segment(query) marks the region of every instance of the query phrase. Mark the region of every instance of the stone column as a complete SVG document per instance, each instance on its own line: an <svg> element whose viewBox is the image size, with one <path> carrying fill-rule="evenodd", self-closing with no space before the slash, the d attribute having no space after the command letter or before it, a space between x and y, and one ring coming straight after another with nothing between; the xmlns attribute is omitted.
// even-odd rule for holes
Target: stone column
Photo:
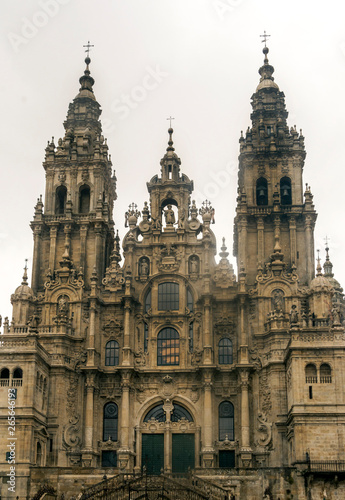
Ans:
<svg viewBox="0 0 345 500"><path fill-rule="evenodd" d="M80 262L79 264L82 268L84 272L84 281L86 277L85 273L86 271L85 267L86 251L86 240L88 228L87 224L83 224L80 228Z"/></svg>
<svg viewBox="0 0 345 500"><path fill-rule="evenodd" d="M208 370L204 372L204 406L203 410L204 422L203 450L202 448L203 466L206 467L213 467L215 464L214 457L215 459L215 451L213 447L213 423L212 400L212 372Z"/></svg>
<svg viewBox="0 0 345 500"><path fill-rule="evenodd" d="M209 296L205 297L204 308L204 347L203 345L204 351L204 363L209 365L212 364L212 353L211 336L210 321L210 317L211 301Z"/></svg>
<svg viewBox="0 0 345 500"><path fill-rule="evenodd" d="M314 278L315 274L315 262L314 249L313 232L313 228L314 224L311 216L306 216L305 223L306 247L306 273L309 282Z"/></svg>
<svg viewBox="0 0 345 500"><path fill-rule="evenodd" d="M131 361L130 358L130 351L131 353L130 344L130 321L131 303L131 299L128 297L125 298L124 309L124 341L123 348L122 353L123 351L122 365L125 366L129 366Z"/></svg>
<svg viewBox="0 0 345 500"><path fill-rule="evenodd" d="M86 390L86 403L85 416L84 423L85 421L84 436L84 448L82 451L82 462L85 467L95 466L96 459L93 448L94 415L94 400L95 378L95 374L91 372L86 374L86 380L85 384Z"/></svg>
<svg viewBox="0 0 345 500"><path fill-rule="evenodd" d="M131 466L132 468L131 459L133 454L130 448L129 430L132 422L130 411L130 381L131 373L128 371L124 371L121 373L122 377L122 389L121 412L121 416L120 437L121 447L118 452L119 465L120 469L127 469Z"/></svg>
<svg viewBox="0 0 345 500"><path fill-rule="evenodd" d="M49 264L49 268L50 268L53 273L55 269L56 248L56 242L58 227L58 225L52 225L50 228L50 243Z"/></svg>
<svg viewBox="0 0 345 500"><path fill-rule="evenodd" d="M297 252L296 231L296 219L294 216L290 216L289 219L290 240L290 255L291 265L293 264L297 265Z"/></svg>
<svg viewBox="0 0 345 500"><path fill-rule="evenodd" d="M99 276L101 280L103 276L103 262L102 241L102 224L98 222L95 225L95 235L96 233L95 242L95 261L94 265L96 269L98 276Z"/></svg>
<svg viewBox="0 0 345 500"><path fill-rule="evenodd" d="M39 284L40 261L40 254L41 232L41 226L36 224L33 228L34 234L34 247L33 254L32 277L32 288L35 293L37 292Z"/></svg>
<svg viewBox="0 0 345 500"><path fill-rule="evenodd" d="M246 269L247 267L247 261L246 257L247 251L247 220L244 216L240 218L239 223L239 259L240 265Z"/></svg>
<svg viewBox="0 0 345 500"><path fill-rule="evenodd" d="M252 456L252 450L250 446L250 419L249 396L249 371L241 369L240 372L241 396L241 458L242 466L247 467L251 466Z"/></svg>
<svg viewBox="0 0 345 500"><path fill-rule="evenodd" d="M263 217L258 217L257 220L258 241L258 263L262 266L264 262L265 255L264 254L264 221Z"/></svg>

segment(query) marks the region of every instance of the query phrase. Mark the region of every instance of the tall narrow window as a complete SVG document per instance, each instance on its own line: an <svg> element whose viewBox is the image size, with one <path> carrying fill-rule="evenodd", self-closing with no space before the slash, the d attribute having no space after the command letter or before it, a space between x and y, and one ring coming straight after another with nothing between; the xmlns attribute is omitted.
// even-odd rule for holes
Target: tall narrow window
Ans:
<svg viewBox="0 0 345 500"><path fill-rule="evenodd" d="M42 464L42 448L40 442L37 442L36 449L36 464L37 466L41 466Z"/></svg>
<svg viewBox="0 0 345 500"><path fill-rule="evenodd" d="M280 190L281 204L284 205L291 205L292 203L291 182L290 178L286 177L283 177L280 181Z"/></svg>
<svg viewBox="0 0 345 500"><path fill-rule="evenodd" d="M109 341L106 345L105 352L105 365L108 366L117 366L119 363L119 345L117 341L113 340Z"/></svg>
<svg viewBox="0 0 345 500"><path fill-rule="evenodd" d="M111 402L104 405L103 429L103 441L107 441L109 440L113 441L117 441L118 437L118 408L116 404Z"/></svg>
<svg viewBox="0 0 345 500"><path fill-rule="evenodd" d="M231 340L227 338L224 338L219 341L218 347L219 363L220 364L232 364L233 362L233 348Z"/></svg>
<svg viewBox="0 0 345 500"><path fill-rule="evenodd" d="M144 323L144 352L146 353L148 350L148 327L147 323Z"/></svg>
<svg viewBox="0 0 345 500"><path fill-rule="evenodd" d="M267 181L265 178L261 177L256 182L256 202L258 206L263 206L268 205L268 192Z"/></svg>
<svg viewBox="0 0 345 500"><path fill-rule="evenodd" d="M176 283L168 282L166 283L162 283L158 285L158 310L179 310L179 285Z"/></svg>
<svg viewBox="0 0 345 500"><path fill-rule="evenodd" d="M228 401L225 401L219 404L219 441L223 441L227 439L227 440L232 441L234 440L234 407L232 403Z"/></svg>
<svg viewBox="0 0 345 500"><path fill-rule="evenodd" d="M146 295L145 300L145 305L144 312L147 313L151 308L151 290L149 290Z"/></svg>
<svg viewBox="0 0 345 500"><path fill-rule="evenodd" d="M55 210L55 214L60 215L58 214L63 214L65 213L65 209L67 196L67 189L66 187L61 185L56 190Z"/></svg>
<svg viewBox="0 0 345 500"><path fill-rule="evenodd" d="M85 185L80 188L79 195L79 213L85 214L90 212L90 187Z"/></svg>
<svg viewBox="0 0 345 500"><path fill-rule="evenodd" d="M189 288L187 288L187 308L191 311L193 311L193 297L191 292Z"/></svg>
<svg viewBox="0 0 345 500"><path fill-rule="evenodd" d="M157 339L157 365L161 366L168 365L179 365L179 334L175 329L171 328L165 328L159 332Z"/></svg>
<svg viewBox="0 0 345 500"><path fill-rule="evenodd" d="M193 329L194 322L191 322L189 325L189 352L192 353L193 353L194 347L194 333Z"/></svg>

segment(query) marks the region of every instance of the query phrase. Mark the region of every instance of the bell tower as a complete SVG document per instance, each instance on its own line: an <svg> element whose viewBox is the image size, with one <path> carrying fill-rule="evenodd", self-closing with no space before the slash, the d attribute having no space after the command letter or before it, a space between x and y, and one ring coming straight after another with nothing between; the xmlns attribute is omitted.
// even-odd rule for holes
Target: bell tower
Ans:
<svg viewBox="0 0 345 500"><path fill-rule="evenodd" d="M264 65L259 69L260 81L252 98L251 126L247 130L245 136L241 132L240 145L237 206L234 229L234 254L237 258L239 268L245 269L248 285L253 285L258 274L270 266L273 273L283 271L297 273L301 284L310 283L314 276L314 241L313 232L317 215L314 208L312 194L307 184L304 194L302 177L304 162L306 154L302 132L288 127L284 93L280 90L273 77L274 68L269 64L268 57L269 49L264 45Z"/></svg>
<svg viewBox="0 0 345 500"><path fill-rule="evenodd" d="M53 139L48 143L43 164L46 174L46 184L44 205L41 196L37 201L33 220L31 224L34 235L34 248L32 278L32 287L34 292L43 291L45 281L54 278L54 273L73 269L89 288L91 275L94 271L103 276L113 244L113 203L116 198L116 178L112 170L111 158L108 154L107 142L102 133L101 123L99 119L101 112L100 106L95 97L93 90L94 79L90 75L90 57L85 57L86 68L79 81L81 86L79 92L70 105L64 125L65 133L64 137L59 139L56 147Z"/></svg>

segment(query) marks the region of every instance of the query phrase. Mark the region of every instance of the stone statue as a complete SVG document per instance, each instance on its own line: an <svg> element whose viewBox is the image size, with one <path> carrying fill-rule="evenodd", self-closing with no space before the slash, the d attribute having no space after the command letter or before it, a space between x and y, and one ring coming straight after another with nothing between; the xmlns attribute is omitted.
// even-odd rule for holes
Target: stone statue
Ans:
<svg viewBox="0 0 345 500"><path fill-rule="evenodd" d="M61 296L58 301L58 311L59 315L65 315L67 314L68 304L67 300L65 296Z"/></svg>
<svg viewBox="0 0 345 500"><path fill-rule="evenodd" d="M341 324L340 319L339 309L335 306L332 309L333 325L339 325Z"/></svg>
<svg viewBox="0 0 345 500"><path fill-rule="evenodd" d="M178 228L180 229L184 229L185 215L185 209L183 208L181 208L179 212Z"/></svg>
<svg viewBox="0 0 345 500"><path fill-rule="evenodd" d="M140 262L139 272L140 276L148 276L149 272L149 262L147 258L142 258Z"/></svg>
<svg viewBox="0 0 345 500"><path fill-rule="evenodd" d="M190 274L196 273L195 274L199 272L199 264L198 259L196 256L192 256L189 262L189 268Z"/></svg>
<svg viewBox="0 0 345 500"><path fill-rule="evenodd" d="M280 290L275 290L273 293L272 300L273 310L278 313L282 313L284 308L284 295L282 291Z"/></svg>
<svg viewBox="0 0 345 500"><path fill-rule="evenodd" d="M296 325L298 322L298 315L297 306L294 304L293 303L290 313L290 324L292 325Z"/></svg>
<svg viewBox="0 0 345 500"><path fill-rule="evenodd" d="M168 225L173 225L175 222L175 215L173 210L172 209L172 205L170 204L168 205L167 206L167 210L164 211L164 214L167 226Z"/></svg>

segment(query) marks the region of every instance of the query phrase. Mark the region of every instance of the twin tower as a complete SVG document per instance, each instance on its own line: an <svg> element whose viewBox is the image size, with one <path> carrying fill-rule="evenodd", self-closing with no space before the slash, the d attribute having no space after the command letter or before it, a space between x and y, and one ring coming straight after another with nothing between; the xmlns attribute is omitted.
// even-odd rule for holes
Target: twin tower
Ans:
<svg viewBox="0 0 345 500"><path fill-rule="evenodd" d="M8 387L16 388L17 428L17 488L23 495L36 494L43 479L60 493L78 493L82 484L90 484L118 471L181 474L191 469L219 483L222 470L227 471L228 490L238 498L255 498L260 488L281 496L289 488L299 499L306 486L300 468L309 470L314 460L344 461L344 441L345 397L340 385L345 373L345 340L342 322L344 306L341 287L334 278L328 254L324 275L319 263L316 278L313 234L316 216L310 187L303 188L302 172L306 155L302 133L288 126L284 95L275 82L266 47L259 83L252 97L251 125L240 139L237 206L234 224L234 251L238 267L237 277L228 259L228 252L224 242L216 261L216 242L212 227L214 209L207 200L198 208L193 200L193 182L181 170L181 161L174 149L172 128L160 170L147 184L150 200L140 209L132 203L126 214L127 233L122 242L114 231L113 206L116 199L116 180L100 120L101 109L94 95L88 57L79 92L68 108L64 138L48 143L45 157L46 189L44 201L38 198L32 223L34 246L31 288L25 271L22 283L12 296L13 316L11 324L6 320L0 359L0 404L6 408ZM6 417L2 417L0 443L7 439ZM8 470L3 451L1 471ZM307 486L313 488L313 476Z"/></svg>

